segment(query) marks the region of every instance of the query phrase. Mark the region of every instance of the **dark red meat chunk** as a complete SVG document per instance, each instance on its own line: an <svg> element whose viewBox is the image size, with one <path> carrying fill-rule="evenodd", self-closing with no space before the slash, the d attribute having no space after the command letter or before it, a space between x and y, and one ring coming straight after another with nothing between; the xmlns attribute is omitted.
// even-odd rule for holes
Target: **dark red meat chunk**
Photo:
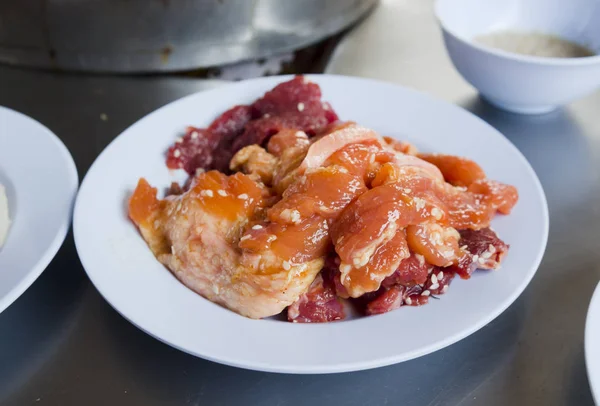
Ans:
<svg viewBox="0 0 600 406"><path fill-rule="evenodd" d="M253 115L258 118L247 124L244 133L233 143L233 150L237 151L245 146L255 144L263 144L268 138L281 130L290 128L302 130L310 136L315 135L319 130L338 119L335 113L327 103L321 101L321 91L318 85L307 80L302 76L298 76L291 80L280 84L266 94L252 105Z"/></svg>
<svg viewBox="0 0 600 406"><path fill-rule="evenodd" d="M403 295L404 300L404 304L410 306L420 306L428 303L429 296L423 294L424 290L421 285L417 285L407 288Z"/></svg>
<svg viewBox="0 0 600 406"><path fill-rule="evenodd" d="M478 230L472 230L468 229L459 231L461 237L459 244L463 250L463 254L459 259L458 263L445 269L454 272L464 279L469 279L471 274L477 269L498 269L502 260L508 251L509 246L500 239L492 229L488 228Z"/></svg>
<svg viewBox="0 0 600 406"><path fill-rule="evenodd" d="M471 275L477 268L476 264L473 261L473 256L466 250L464 250L462 255L459 258L458 263L444 269L459 275L463 279L469 279Z"/></svg>
<svg viewBox="0 0 600 406"><path fill-rule="evenodd" d="M290 128L304 131L311 136L339 118L327 103L321 102L321 91L318 85L308 81L303 76L298 76L291 80L280 84L249 106L245 105L236 106L222 114L206 129L190 128L184 137L169 149L167 156L167 166L172 169L182 168L192 175L198 167L206 170L213 169L227 172L230 159L240 149L248 145L265 143L269 137L283 129Z"/></svg>
<svg viewBox="0 0 600 406"><path fill-rule="evenodd" d="M424 291L426 296L434 295L438 295L446 293L447 289L455 275L456 275L453 269L447 268L436 268L428 277L424 285Z"/></svg>
<svg viewBox="0 0 600 406"><path fill-rule="evenodd" d="M324 266L321 272L325 275L326 279L332 281L337 296L345 299L350 298L346 288L343 285L340 278L341 274L339 270L340 261L339 256L333 251L326 257Z"/></svg>
<svg viewBox="0 0 600 406"><path fill-rule="evenodd" d="M229 163L234 153L232 142L243 133L245 126L249 123L252 118L252 110L250 106L241 105L236 106L222 114L209 126L208 131L216 137L219 141L217 146L213 151L213 161L209 169L218 169L222 171L228 171Z"/></svg>
<svg viewBox="0 0 600 406"><path fill-rule="evenodd" d="M365 311L366 315L382 314L397 309L402 306L404 301L403 294L407 288L403 286L396 285L389 288L384 288L380 294L371 301L367 303Z"/></svg>
<svg viewBox="0 0 600 406"><path fill-rule="evenodd" d="M320 128L338 119L335 113L327 103L322 102L321 97L322 95L320 87L303 76L296 76L294 79L280 84L266 94L252 105L255 115L262 117L266 114L273 116L279 116L294 115L300 120L304 119L306 124L311 123ZM306 120L309 117L313 119L310 121Z"/></svg>
<svg viewBox="0 0 600 406"><path fill-rule="evenodd" d="M167 153L167 167L171 169L183 169L190 174L195 173L196 168L208 168L212 164L213 158L213 152L219 141L214 134L207 130L193 127L188 127L184 136L178 139L173 146L170 147Z"/></svg>
<svg viewBox="0 0 600 406"><path fill-rule="evenodd" d="M212 122L212 123L207 130L214 134L222 141L231 141L231 138L236 136L243 132L246 124L252 119L252 107L245 105L238 105L228 110Z"/></svg>
<svg viewBox="0 0 600 406"><path fill-rule="evenodd" d="M424 283L430 270L435 267L425 262L423 256L417 256L411 252L411 256L403 260L400 264L398 268L394 273L383 280L382 286L387 287L395 285L413 286Z"/></svg>
<svg viewBox="0 0 600 406"><path fill-rule="evenodd" d="M399 285L395 285L390 287L382 287L376 292L365 295L357 300L356 302L366 315L380 314L395 310L404 305L411 306L419 306L428 303L429 294L423 294L424 290L422 286L418 285L408 287Z"/></svg>
<svg viewBox="0 0 600 406"><path fill-rule="evenodd" d="M336 296L334 286L331 280L324 279L321 273L315 279L309 288L309 290L294 303L288 307L288 320L292 322L309 323L327 322L344 319L345 315L344 309L342 304Z"/></svg>
<svg viewBox="0 0 600 406"><path fill-rule="evenodd" d="M461 237L460 241L460 245L466 248L473 256L473 261L478 268L485 269L497 269L509 249L509 245L502 241L493 230L489 228L478 230L460 230Z"/></svg>

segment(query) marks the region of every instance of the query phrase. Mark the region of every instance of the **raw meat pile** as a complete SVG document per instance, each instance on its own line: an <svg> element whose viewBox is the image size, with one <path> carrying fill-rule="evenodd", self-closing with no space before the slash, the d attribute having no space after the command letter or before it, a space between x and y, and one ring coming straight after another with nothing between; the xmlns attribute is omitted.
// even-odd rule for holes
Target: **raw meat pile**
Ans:
<svg viewBox="0 0 600 406"><path fill-rule="evenodd" d="M476 163L464 158L438 154L419 154L414 146L385 137L352 122L341 122L329 104L322 101L319 86L299 76L274 88L252 104L236 106L221 115L207 129L191 128L167 151L167 167L184 169L192 176L186 186L173 185L172 194L159 201L153 188L142 178L130 200L129 215L156 256L184 284L206 298L250 318L263 318L286 311L290 322L323 322L345 319L347 304L366 315L385 313L405 305L418 306L427 303L429 298L445 293L455 275L467 279L475 269L497 269L509 248L488 226L496 213L509 214L519 197L514 187L490 180Z"/></svg>

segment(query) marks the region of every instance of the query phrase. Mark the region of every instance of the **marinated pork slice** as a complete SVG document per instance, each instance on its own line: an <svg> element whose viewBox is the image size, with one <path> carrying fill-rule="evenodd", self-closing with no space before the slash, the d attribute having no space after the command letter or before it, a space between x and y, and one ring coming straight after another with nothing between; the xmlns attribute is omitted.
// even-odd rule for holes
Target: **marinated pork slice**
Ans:
<svg viewBox="0 0 600 406"><path fill-rule="evenodd" d="M418 155L418 149L413 144L406 142L397 140L391 137L384 136L384 139L388 146L394 150L401 153L409 155Z"/></svg>
<svg viewBox="0 0 600 406"><path fill-rule="evenodd" d="M355 144L336 152L330 157L330 161L353 148L353 154L362 153L360 161L374 164L365 168L369 173L364 176L370 180L370 189L351 202L341 215L332 224L330 233L337 253L340 258L340 278L349 295L355 298L367 293L377 291L384 280L395 272L401 261L409 257L410 251L423 256L428 263L436 266L445 267L460 263L466 254L459 246L459 229L481 229L487 227L497 211L508 212L516 202L517 197L512 187L486 180L475 180L468 188L452 186L444 180L448 169L441 165L444 170L420 158L400 153L389 148L376 146L371 150L357 150ZM354 162L345 158L336 160L342 165Z"/></svg>
<svg viewBox="0 0 600 406"><path fill-rule="evenodd" d="M233 157L228 167L233 171L240 171L251 176L252 178L261 182L266 185L271 185L278 160L277 158L266 151L261 147L257 145L250 145L239 150Z"/></svg>
<svg viewBox="0 0 600 406"><path fill-rule="evenodd" d="M130 201L130 216L139 229L158 260L170 269L175 276L191 289L212 301L220 304L250 318L261 318L279 313L304 293L322 267L322 261L318 258L297 263L293 266L271 267L268 273L258 267L239 265L243 258L238 247L240 236L248 224L249 219L259 217L269 201L268 192L246 175L236 174L228 177L213 170L198 176L190 189L180 196L161 200L156 199L156 190L141 180Z"/></svg>
<svg viewBox="0 0 600 406"><path fill-rule="evenodd" d="M129 214L159 261L166 265L185 285L207 298L250 318L260 318L278 314L305 293L321 269L330 246L329 225L354 198L367 190L361 178L337 165L308 167L298 172L279 200L274 197L264 185L241 173L228 176L216 171L199 173L187 192L158 201L155 189L142 179L130 200ZM340 127L324 137L341 138L337 131L348 131ZM351 131L359 138L365 135L361 132Z"/></svg>
<svg viewBox="0 0 600 406"><path fill-rule="evenodd" d="M426 154L422 153L417 155L420 158L438 167L442 173L446 181L447 182L455 186L468 186L472 183L478 180L485 179L486 175L482 168L475 162L467 158L456 156L441 154Z"/></svg>
<svg viewBox="0 0 600 406"><path fill-rule="evenodd" d="M308 147L310 143L308 135L303 131L295 129L283 129L271 137L267 145L267 149L269 153L279 158L281 158L284 153L292 149Z"/></svg>

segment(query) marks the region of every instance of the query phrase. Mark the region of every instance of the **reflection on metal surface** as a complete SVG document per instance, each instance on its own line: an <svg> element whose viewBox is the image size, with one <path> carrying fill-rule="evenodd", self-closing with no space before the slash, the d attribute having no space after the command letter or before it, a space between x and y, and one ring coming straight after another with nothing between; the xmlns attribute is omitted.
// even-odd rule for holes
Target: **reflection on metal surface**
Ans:
<svg viewBox="0 0 600 406"><path fill-rule="evenodd" d="M213 66L272 55L297 49L339 32L362 16L376 4L377 0L128 0L46 0L41 1L18 1L0 2L0 62L17 65L76 70L118 72L187 70L200 67Z"/></svg>
<svg viewBox="0 0 600 406"><path fill-rule="evenodd" d="M19 390L27 390L27 385L47 361L53 358L69 337L84 309L80 306L85 292L85 276L68 266L76 254L72 238L69 235L62 249L40 277L19 300L0 315L1 332L0 337L0 404L6 404L8 397Z"/></svg>

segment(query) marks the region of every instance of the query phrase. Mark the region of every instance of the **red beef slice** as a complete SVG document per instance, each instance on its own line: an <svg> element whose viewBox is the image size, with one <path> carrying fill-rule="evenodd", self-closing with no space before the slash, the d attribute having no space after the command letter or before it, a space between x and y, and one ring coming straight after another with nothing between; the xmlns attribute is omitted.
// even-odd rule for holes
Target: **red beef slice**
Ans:
<svg viewBox="0 0 600 406"><path fill-rule="evenodd" d="M309 288L309 290L294 303L288 307L288 320L292 322L309 323L314 323L340 320L345 318L345 314L343 306L335 294L335 289L331 280L324 279L321 273L315 279Z"/></svg>

